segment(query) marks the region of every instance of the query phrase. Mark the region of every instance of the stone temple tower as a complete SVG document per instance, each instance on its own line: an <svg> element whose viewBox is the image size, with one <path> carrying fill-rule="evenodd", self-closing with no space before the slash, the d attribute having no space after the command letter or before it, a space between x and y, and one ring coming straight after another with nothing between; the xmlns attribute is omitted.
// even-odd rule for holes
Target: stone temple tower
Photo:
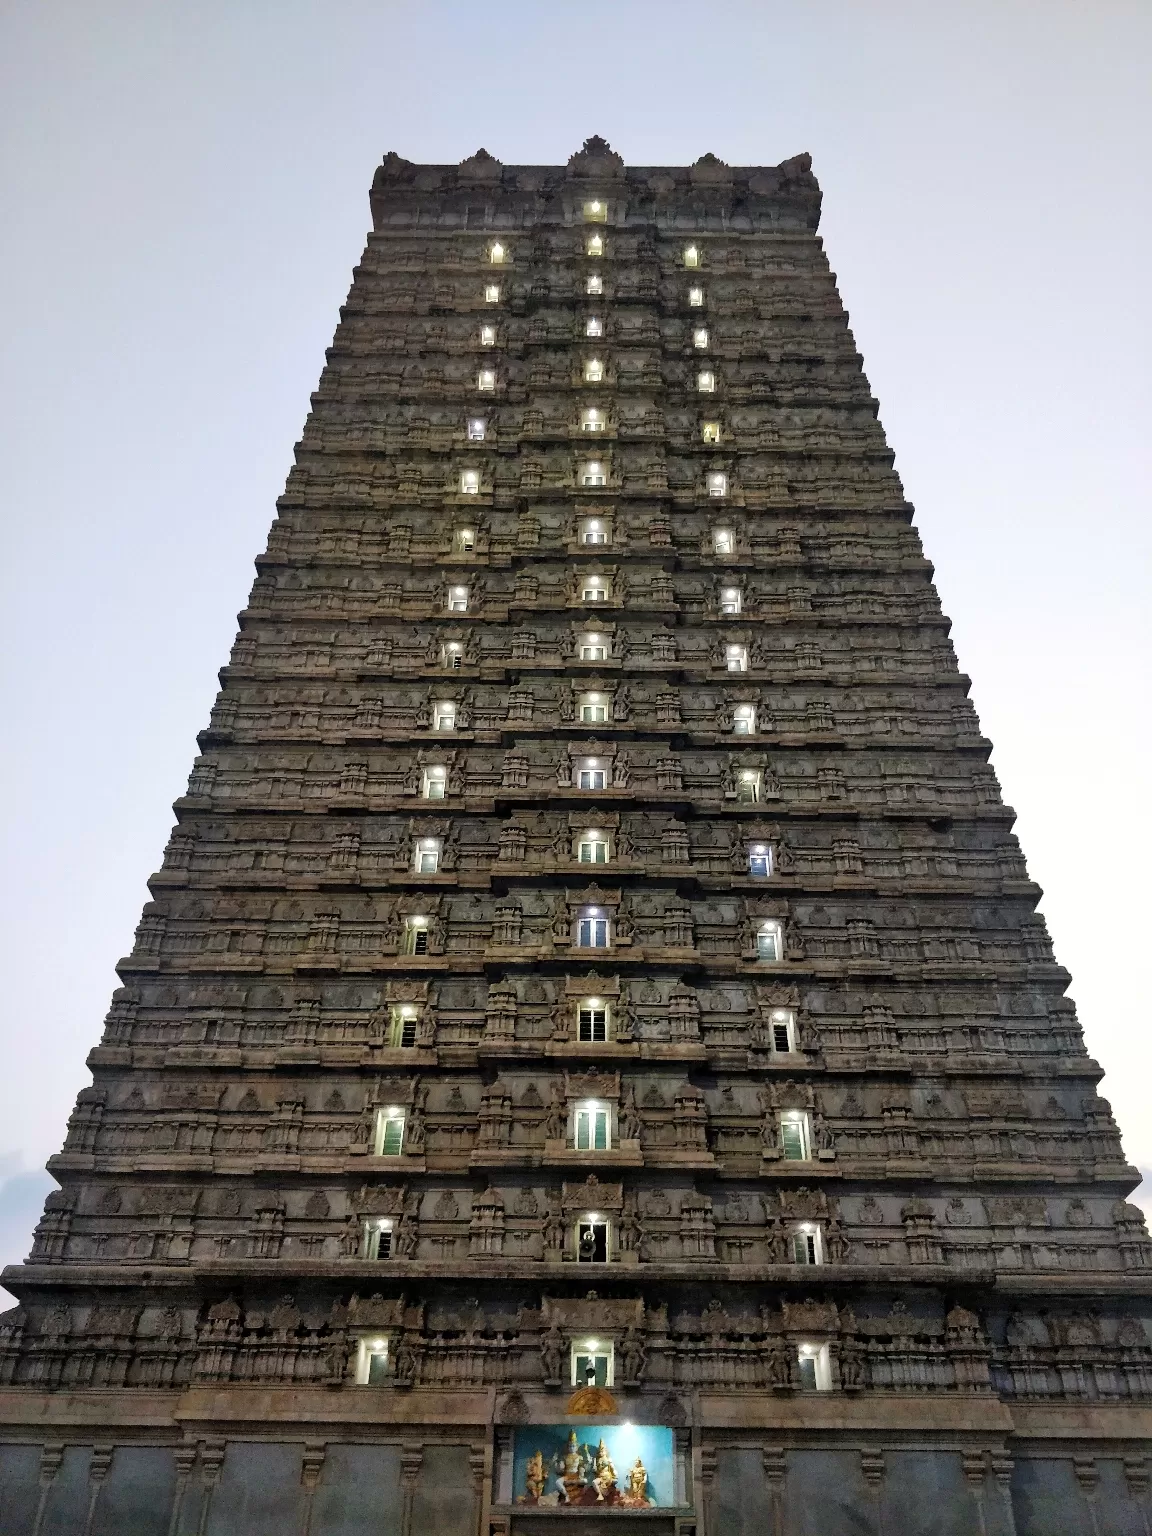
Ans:
<svg viewBox="0 0 1152 1536"><path fill-rule="evenodd" d="M1118 1136L1050 944L851 333L816 231L821 197L805 155L771 168L632 167L594 138L564 166L505 166L483 150L456 166L416 165L390 153L375 174L369 235L176 822L71 1123L30 1259L3 1276L20 1305L0 1319L0 1532L13 1536L535 1536L572 1526L584 1536L1097 1536L1150 1531L1152 1253Z"/></svg>

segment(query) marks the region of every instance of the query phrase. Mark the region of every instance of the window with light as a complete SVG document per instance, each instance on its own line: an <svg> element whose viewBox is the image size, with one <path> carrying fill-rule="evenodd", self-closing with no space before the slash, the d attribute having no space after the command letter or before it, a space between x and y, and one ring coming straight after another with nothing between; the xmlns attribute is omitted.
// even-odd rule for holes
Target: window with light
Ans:
<svg viewBox="0 0 1152 1536"><path fill-rule="evenodd" d="M370 1260L387 1260L392 1256L393 1224L392 1219L385 1218L364 1222L364 1256Z"/></svg>
<svg viewBox="0 0 1152 1536"><path fill-rule="evenodd" d="M584 363L583 374L585 382L602 382L604 375L604 365L600 359L586 359Z"/></svg>
<svg viewBox="0 0 1152 1536"><path fill-rule="evenodd" d="M586 518L579 521L579 542L584 545L603 545L609 543L608 524L603 518Z"/></svg>
<svg viewBox="0 0 1152 1536"><path fill-rule="evenodd" d="M358 1340L355 1375L356 1383L362 1385L377 1385L387 1380L389 1365L389 1340L385 1337L362 1337Z"/></svg>
<svg viewBox="0 0 1152 1536"><path fill-rule="evenodd" d="M598 258L603 255L605 246L603 237L598 234L589 236L586 242L586 255L593 258Z"/></svg>
<svg viewBox="0 0 1152 1536"><path fill-rule="evenodd" d="M422 917L405 918L403 931L402 952L409 955L425 955L429 953L429 931L427 919Z"/></svg>
<svg viewBox="0 0 1152 1536"><path fill-rule="evenodd" d="M588 634L581 637L579 644L579 657L582 662L604 662L608 657L608 648L606 637L598 634Z"/></svg>
<svg viewBox="0 0 1152 1536"><path fill-rule="evenodd" d="M578 1221L576 1229L576 1256L578 1262L604 1263L608 1261L609 1225L607 1218L596 1212L589 1212Z"/></svg>
<svg viewBox="0 0 1152 1536"><path fill-rule="evenodd" d="M480 345L484 347L490 347L496 345L497 333L494 325L484 324L480 330Z"/></svg>
<svg viewBox="0 0 1152 1536"><path fill-rule="evenodd" d="M418 1017L418 1009L413 1005L406 1004L391 1007L389 1016L388 1045L394 1048L413 1048L416 1044Z"/></svg>
<svg viewBox="0 0 1152 1536"><path fill-rule="evenodd" d="M465 527L455 530L453 542L455 551L461 554L470 554L474 552L475 544L475 529Z"/></svg>
<svg viewBox="0 0 1152 1536"><path fill-rule="evenodd" d="M735 735L751 735L755 733L756 727L756 710L754 705L748 704L736 705L733 712L733 730Z"/></svg>
<svg viewBox="0 0 1152 1536"><path fill-rule="evenodd" d="M606 467L602 461L589 461L582 464L579 471L579 483L585 487L602 487L606 485Z"/></svg>
<svg viewBox="0 0 1152 1536"><path fill-rule="evenodd" d="M376 1119L375 1156L396 1156L402 1153L405 1124L405 1114L402 1108L390 1107L378 1111Z"/></svg>
<svg viewBox="0 0 1152 1536"><path fill-rule="evenodd" d="M484 441L486 437L486 422L484 418L478 417L470 417L467 423L467 438L471 441Z"/></svg>
<svg viewBox="0 0 1152 1536"><path fill-rule="evenodd" d="M715 393L716 381L714 372L710 370L701 370L697 376L697 388L699 393Z"/></svg>
<svg viewBox="0 0 1152 1536"><path fill-rule="evenodd" d="M489 260L492 265L500 265L505 264L507 257L507 250L503 243L499 241L494 241L489 248Z"/></svg>
<svg viewBox="0 0 1152 1536"><path fill-rule="evenodd" d="M766 963L778 963L783 957L783 938L781 924L774 920L763 923L758 930L756 936L757 960Z"/></svg>
<svg viewBox="0 0 1152 1536"><path fill-rule="evenodd" d="M701 264L700 250L694 243L685 247L683 253L683 262L685 267L691 269L698 268Z"/></svg>
<svg viewBox="0 0 1152 1536"><path fill-rule="evenodd" d="M607 1041L609 1018L607 1004L602 998L592 997L580 1000L577 1011L577 1032L579 1041L586 1043L598 1043Z"/></svg>
<svg viewBox="0 0 1152 1536"><path fill-rule="evenodd" d="M458 670L462 669L464 659L463 646L457 642L447 642L441 648L442 663L448 670ZM453 722L454 720L454 705L453 707Z"/></svg>
<svg viewBox="0 0 1152 1536"><path fill-rule="evenodd" d="M735 553L735 536L733 530L726 528L718 528L713 530L712 537L712 548L714 553L727 555Z"/></svg>
<svg viewBox="0 0 1152 1536"><path fill-rule="evenodd" d="M577 948L607 948L609 944L609 918L602 908L589 908L581 911L577 920Z"/></svg>
<svg viewBox="0 0 1152 1536"><path fill-rule="evenodd" d="M588 296L600 296L604 293L603 279L601 275L597 274L589 274L586 280L585 291Z"/></svg>
<svg viewBox="0 0 1152 1536"><path fill-rule="evenodd" d="M575 1150L590 1151L609 1150L610 1143L609 1107L605 1104L593 1101L579 1103L575 1112Z"/></svg>
<svg viewBox="0 0 1152 1536"><path fill-rule="evenodd" d="M714 498L722 498L728 496L729 484L727 473L715 471L709 471L706 477L706 484L709 497Z"/></svg>
<svg viewBox="0 0 1152 1536"><path fill-rule="evenodd" d="M699 326L693 329L693 345L698 350L706 350L709 345L709 332L707 327Z"/></svg>
<svg viewBox="0 0 1152 1536"><path fill-rule="evenodd" d="M606 723L609 717L609 704L607 696L599 693L590 693L581 696L579 703L579 718L582 723Z"/></svg>
<svg viewBox="0 0 1152 1536"><path fill-rule="evenodd" d="M606 834L596 830L588 830L581 834L578 840L578 862L588 864L605 864L609 862L609 843Z"/></svg>
<svg viewBox="0 0 1152 1536"><path fill-rule="evenodd" d="M736 779L736 797L738 801L745 803L757 803L760 798L760 774L758 770L740 770Z"/></svg>
<svg viewBox="0 0 1152 1536"><path fill-rule="evenodd" d="M703 442L710 444L719 444L721 437L721 426L719 421L704 421L701 429Z"/></svg>
<svg viewBox="0 0 1152 1536"><path fill-rule="evenodd" d="M780 1137L781 1149L786 1160L799 1161L806 1161L810 1159L810 1128L807 1114L802 1111L789 1110L781 1112L780 1121Z"/></svg>
<svg viewBox="0 0 1152 1536"><path fill-rule="evenodd" d="M606 421L605 413L602 409L595 407L586 407L581 410L581 429L586 432L600 432L604 430Z"/></svg>
<svg viewBox="0 0 1152 1536"><path fill-rule="evenodd" d="M494 392L496 388L496 375L494 369L480 369L477 378L477 387L480 392Z"/></svg>
<svg viewBox="0 0 1152 1536"><path fill-rule="evenodd" d="M827 1344L803 1343L798 1346L798 1361L800 1385L803 1390L818 1391L828 1391L832 1388L830 1354Z"/></svg>
<svg viewBox="0 0 1152 1536"><path fill-rule="evenodd" d="M725 648L725 664L727 672L743 672L747 670L748 655L746 646L739 644L728 644Z"/></svg>
<svg viewBox="0 0 1152 1536"><path fill-rule="evenodd" d="M501 291L499 284L493 283L485 284L484 291L484 298L486 303L496 303L500 301Z"/></svg>
<svg viewBox="0 0 1152 1536"><path fill-rule="evenodd" d="M585 333L586 337L599 338L603 336L604 332L604 327L602 319L597 316L590 316L586 318L585 327Z"/></svg>
<svg viewBox="0 0 1152 1536"><path fill-rule="evenodd" d="M704 303L704 291L702 287L694 285L688 289L688 302L690 307L703 307Z"/></svg>
<svg viewBox="0 0 1152 1536"><path fill-rule="evenodd" d="M571 1380L573 1386L581 1387L594 1386L606 1388L613 1386L613 1347L611 1342L604 1342L593 1338L572 1343L571 1365L572 1371Z"/></svg>
<svg viewBox="0 0 1152 1536"><path fill-rule="evenodd" d="M424 838L417 841L414 853L414 869L417 874L433 874L439 871L441 852L441 840L433 838Z"/></svg>
<svg viewBox="0 0 1152 1536"><path fill-rule="evenodd" d="M720 589L720 614L731 616L738 615L742 610L742 593L740 587L726 586Z"/></svg>
<svg viewBox="0 0 1152 1536"><path fill-rule="evenodd" d="M593 577L584 578L582 589L582 600L589 603L599 603L607 600L607 584L603 578Z"/></svg>
<svg viewBox="0 0 1152 1536"><path fill-rule="evenodd" d="M447 605L449 612L466 612L468 608L468 586L455 585L449 587Z"/></svg>
<svg viewBox="0 0 1152 1536"><path fill-rule="evenodd" d="M583 215L586 222L607 222L607 204L604 200L595 199L589 201L585 201L583 205Z"/></svg>
<svg viewBox="0 0 1152 1536"><path fill-rule="evenodd" d="M433 710L433 730L446 732L454 730L456 721L456 705L453 700L436 701Z"/></svg>
<svg viewBox="0 0 1152 1536"><path fill-rule="evenodd" d="M607 787L608 775L607 767L597 759L584 759L579 764L576 777L577 787L581 790L588 790L592 791L603 790Z"/></svg>
<svg viewBox="0 0 1152 1536"><path fill-rule="evenodd" d="M791 1240L793 1262L805 1265L818 1265L824 1263L820 1226L816 1223L803 1223L792 1231Z"/></svg>
<svg viewBox="0 0 1152 1536"><path fill-rule="evenodd" d="M772 873L772 863L770 845L757 843L749 846L748 853L748 867L750 875L757 878L766 878Z"/></svg>
<svg viewBox="0 0 1152 1536"><path fill-rule="evenodd" d="M478 494L480 490L480 471L472 469L461 471L459 487L461 494L470 495Z"/></svg>
<svg viewBox="0 0 1152 1536"><path fill-rule="evenodd" d="M447 786L447 770L444 765L428 766L423 770L422 779L422 798L430 800L441 800L445 798Z"/></svg>

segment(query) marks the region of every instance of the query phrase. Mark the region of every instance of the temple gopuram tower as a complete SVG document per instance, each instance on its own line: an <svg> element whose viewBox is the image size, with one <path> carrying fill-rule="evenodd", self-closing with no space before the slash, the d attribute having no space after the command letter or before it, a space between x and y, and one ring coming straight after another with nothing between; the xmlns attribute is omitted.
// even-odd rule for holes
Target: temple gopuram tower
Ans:
<svg viewBox="0 0 1152 1536"><path fill-rule="evenodd" d="M20 1305L0 1318L0 1532L5 1536L596 1536L1147 1536L1152 1520L1152 1252L1127 1164L1027 873L817 229L821 197L806 155L773 167L632 167L594 138L564 166L505 166L483 150L453 167L386 157L373 180L369 234L172 833L68 1131L30 1259L3 1274Z"/></svg>

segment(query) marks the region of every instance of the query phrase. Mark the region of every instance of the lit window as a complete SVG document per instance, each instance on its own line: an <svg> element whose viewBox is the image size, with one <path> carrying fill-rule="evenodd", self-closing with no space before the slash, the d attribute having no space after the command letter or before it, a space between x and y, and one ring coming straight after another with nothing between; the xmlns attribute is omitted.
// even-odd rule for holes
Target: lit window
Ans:
<svg viewBox="0 0 1152 1536"><path fill-rule="evenodd" d="M358 1342L355 1378L358 1385L370 1385L379 1384L387 1379L389 1354L389 1340L384 1337L362 1338Z"/></svg>
<svg viewBox="0 0 1152 1536"><path fill-rule="evenodd" d="M500 241L494 241L489 248L489 259L491 264L496 265L501 265L505 263L507 258L507 254L505 246Z"/></svg>
<svg viewBox="0 0 1152 1536"><path fill-rule="evenodd" d="M471 469L462 471L460 477L460 492L465 495L478 494L480 490L480 474L478 470Z"/></svg>
<svg viewBox="0 0 1152 1536"><path fill-rule="evenodd" d="M423 769L422 782L422 798L430 800L441 800L445 798L447 783L447 769L443 766L430 766Z"/></svg>
<svg viewBox="0 0 1152 1536"><path fill-rule="evenodd" d="M572 1345L572 1386L585 1386L611 1387L613 1383L613 1347L611 1342L604 1343L594 1339L580 1341Z"/></svg>
<svg viewBox="0 0 1152 1536"><path fill-rule="evenodd" d="M604 332L604 328L602 319L596 316L590 316L586 319L585 330L586 337L598 338L603 336Z"/></svg>
<svg viewBox="0 0 1152 1536"><path fill-rule="evenodd" d="M709 345L709 333L707 327L696 327L693 332L693 344L696 349L701 350L707 349Z"/></svg>
<svg viewBox="0 0 1152 1536"><path fill-rule="evenodd" d="M736 797L738 801L746 803L755 803L759 801L761 777L758 770L745 769L739 772L736 782Z"/></svg>
<svg viewBox="0 0 1152 1536"><path fill-rule="evenodd" d="M581 912L577 921L577 948L607 948L609 941L609 920L600 908L588 908Z"/></svg>
<svg viewBox="0 0 1152 1536"><path fill-rule="evenodd" d="M759 878L767 878L772 872L771 848L765 844L754 844L749 846L748 855L749 875Z"/></svg>
<svg viewBox="0 0 1152 1536"><path fill-rule="evenodd" d="M772 1009L769 1018L770 1050L775 1054L792 1054L795 1050L795 1016L792 1009Z"/></svg>
<svg viewBox="0 0 1152 1536"><path fill-rule="evenodd" d="M577 1261L582 1262L608 1262L608 1222L596 1213L590 1213L579 1221L577 1228Z"/></svg>
<svg viewBox="0 0 1152 1536"><path fill-rule="evenodd" d="M605 636L597 634L588 634L581 637L579 648L579 657L581 661L590 662L604 662L608 657L608 646Z"/></svg>
<svg viewBox="0 0 1152 1536"><path fill-rule="evenodd" d="M591 693L582 696L579 705L579 718L582 723L605 723L608 719L608 702L605 694Z"/></svg>
<svg viewBox="0 0 1152 1536"><path fill-rule="evenodd" d="M499 285L495 283L490 283L485 285L484 290L484 298L486 303L495 303L499 302L501 294L501 290Z"/></svg>
<svg viewBox="0 0 1152 1536"><path fill-rule="evenodd" d="M455 585L448 588L447 603L448 610L452 612L466 612L468 608L468 590L466 586Z"/></svg>
<svg viewBox="0 0 1152 1536"><path fill-rule="evenodd" d="M441 840L436 838L424 838L417 840L414 852L414 871L419 874L433 874L439 871L441 852Z"/></svg>
<svg viewBox="0 0 1152 1536"><path fill-rule="evenodd" d="M609 1110L607 1105L593 1101L578 1104L575 1116L575 1144L577 1150L608 1150L610 1145L609 1134Z"/></svg>
<svg viewBox="0 0 1152 1536"><path fill-rule="evenodd" d="M447 669L458 670L462 668L464 656L462 645L458 642L447 642L441 648L442 663ZM452 729L451 725L443 728ZM455 706L453 705L453 719Z"/></svg>
<svg viewBox="0 0 1152 1536"><path fill-rule="evenodd" d="M698 392L705 393L710 393L715 392L716 384L714 371L709 370L701 370L697 376L697 384Z"/></svg>
<svg viewBox="0 0 1152 1536"><path fill-rule="evenodd" d="M729 487L728 476L722 472L710 471L706 477L707 490L709 497L722 498L727 496Z"/></svg>
<svg viewBox="0 0 1152 1536"><path fill-rule="evenodd" d="M748 660L748 652L745 646L737 644L728 644L725 648L725 667L728 672L743 672L747 670Z"/></svg>
<svg viewBox="0 0 1152 1536"><path fill-rule="evenodd" d="M413 1048L416 1044L418 1017L418 1009L413 1005L407 1004L392 1007L389 1014L388 1045L394 1048Z"/></svg>
<svg viewBox="0 0 1152 1536"><path fill-rule="evenodd" d="M433 729L437 731L451 731L455 730L456 714L456 702L451 700L441 700L435 702L433 709Z"/></svg>
<svg viewBox="0 0 1152 1536"><path fill-rule="evenodd" d="M688 302L691 307L703 307L704 301L704 291L702 287L698 286L691 286L688 291Z"/></svg>
<svg viewBox="0 0 1152 1536"><path fill-rule="evenodd" d="M792 1233L792 1253L794 1262L803 1265L818 1265L824 1263L819 1225L808 1223L794 1229Z"/></svg>
<svg viewBox="0 0 1152 1536"><path fill-rule="evenodd" d="M594 234L587 239L586 246L586 254L590 257L598 258L602 256L604 252L604 242L603 237L598 234Z"/></svg>
<svg viewBox="0 0 1152 1536"><path fill-rule="evenodd" d="M389 1107L378 1111L376 1121L375 1156L397 1156L402 1152L405 1122L405 1114L402 1108Z"/></svg>
<svg viewBox="0 0 1152 1536"><path fill-rule="evenodd" d="M603 278L598 274L590 274L586 280L586 294L589 296L601 296L604 290L603 285Z"/></svg>
<svg viewBox="0 0 1152 1536"><path fill-rule="evenodd" d="M389 1218L365 1222L364 1230L364 1255L367 1259L384 1261L392 1257L393 1223Z"/></svg>
<svg viewBox="0 0 1152 1536"><path fill-rule="evenodd" d="M721 439L721 424L717 421L704 421L702 425L702 439L705 443L718 444Z"/></svg>
<svg viewBox="0 0 1152 1536"><path fill-rule="evenodd" d="M783 948L781 924L776 919L761 924L756 936L757 960L768 963L778 963L782 958Z"/></svg>
<svg viewBox="0 0 1152 1536"><path fill-rule="evenodd" d="M722 587L720 591L720 612L724 615L738 615L742 609L742 595L740 587Z"/></svg>
<svg viewBox="0 0 1152 1536"><path fill-rule="evenodd" d="M607 786L607 768L596 759L586 759L580 763L577 772L577 787L581 790L589 790L593 791L604 790Z"/></svg>
<svg viewBox="0 0 1152 1536"><path fill-rule="evenodd" d="M733 713L733 730L735 735L751 735L755 733L756 727L756 707L748 703L735 706Z"/></svg>
<svg viewBox="0 0 1152 1536"><path fill-rule="evenodd" d="M607 477L605 465L599 461L590 461L581 465L579 473L579 481L582 486L589 487L605 487Z"/></svg>
<svg viewBox="0 0 1152 1536"><path fill-rule="evenodd" d="M481 326L480 335L480 345L484 347L494 346L496 343L496 330L495 326L486 324Z"/></svg>
<svg viewBox="0 0 1152 1536"><path fill-rule="evenodd" d="M720 554L732 554L735 550L735 539L734 532L727 528L718 528L713 530L712 539L713 552Z"/></svg>
<svg viewBox="0 0 1152 1536"><path fill-rule="evenodd" d="M580 1001L577 1011L578 1039L585 1043L605 1042L608 1038L608 1011L604 1000L599 998L587 998Z"/></svg>
<svg viewBox="0 0 1152 1536"><path fill-rule="evenodd" d="M455 530L453 538L453 545L456 552L462 554L469 554L475 551L475 530L471 528L460 528Z"/></svg>
<svg viewBox="0 0 1152 1536"><path fill-rule="evenodd" d="M404 920L402 952L409 955L426 955L429 951L429 931L427 919L423 917L411 917Z"/></svg>
<svg viewBox="0 0 1152 1536"><path fill-rule="evenodd" d="M607 204L602 200L595 199L590 201L586 201L583 206L583 215L586 222L605 222L607 218Z"/></svg>
<svg viewBox="0 0 1152 1536"><path fill-rule="evenodd" d="M581 834L578 844L578 861L582 863L607 863L609 859L609 844L606 836L598 831L590 830Z"/></svg>
<svg viewBox="0 0 1152 1536"><path fill-rule="evenodd" d="M800 1344L798 1350L798 1363L801 1388L805 1390L826 1391L831 1390L831 1369L828 1345Z"/></svg>
<svg viewBox="0 0 1152 1536"><path fill-rule="evenodd" d="M605 602L607 598L607 586L605 580L599 577L586 577L582 585L582 600L591 603Z"/></svg>
<svg viewBox="0 0 1152 1536"><path fill-rule="evenodd" d="M683 256L683 260L685 268L698 268L701 264L699 248L695 244L684 247Z"/></svg>
<svg viewBox="0 0 1152 1536"><path fill-rule="evenodd" d="M600 359L586 359L583 368L583 377L586 382L602 382L604 375L604 365Z"/></svg>
<svg viewBox="0 0 1152 1536"><path fill-rule="evenodd" d="M601 518L588 518L580 520L579 527L579 542L584 545L600 545L607 544L609 540L607 523Z"/></svg>
<svg viewBox="0 0 1152 1536"><path fill-rule="evenodd" d="M484 441L486 437L486 422L484 418L474 417L467 420L467 436L470 441Z"/></svg>
<svg viewBox="0 0 1152 1536"><path fill-rule="evenodd" d="M605 412L597 407L586 407L581 410L581 430L588 432L599 432L604 430L605 424Z"/></svg>
<svg viewBox="0 0 1152 1536"><path fill-rule="evenodd" d="M810 1159L810 1131L807 1114L803 1111L790 1110L781 1112L780 1123L780 1139L783 1155L786 1160L798 1160L805 1161Z"/></svg>
<svg viewBox="0 0 1152 1536"><path fill-rule="evenodd" d="M429 920L425 917L405 917L404 926L404 955L425 955L429 950Z"/></svg>
<svg viewBox="0 0 1152 1536"><path fill-rule="evenodd" d="M482 392L494 392L496 387L496 375L494 370L485 368L479 371L477 378L477 389Z"/></svg>

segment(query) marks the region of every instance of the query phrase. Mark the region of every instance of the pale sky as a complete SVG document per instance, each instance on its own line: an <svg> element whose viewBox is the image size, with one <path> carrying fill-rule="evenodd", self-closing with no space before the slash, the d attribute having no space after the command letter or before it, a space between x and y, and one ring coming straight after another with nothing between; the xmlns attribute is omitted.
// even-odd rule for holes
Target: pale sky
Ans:
<svg viewBox="0 0 1152 1536"><path fill-rule="evenodd" d="M771 164L809 150L826 200L821 229L980 714L1061 961L1132 1161L1152 1169L1145 986L1152 836L1148 772L1149 166L1152 9L1143 0L761 1L608 0L397 4L376 0L0 0L0 477L4 868L0 1036L0 1263L24 1257L70 1110L156 867L274 510L367 228L370 175L387 149L417 161L457 162L482 145L507 163L560 163L596 132L633 164L687 164L709 150L732 164Z"/></svg>

